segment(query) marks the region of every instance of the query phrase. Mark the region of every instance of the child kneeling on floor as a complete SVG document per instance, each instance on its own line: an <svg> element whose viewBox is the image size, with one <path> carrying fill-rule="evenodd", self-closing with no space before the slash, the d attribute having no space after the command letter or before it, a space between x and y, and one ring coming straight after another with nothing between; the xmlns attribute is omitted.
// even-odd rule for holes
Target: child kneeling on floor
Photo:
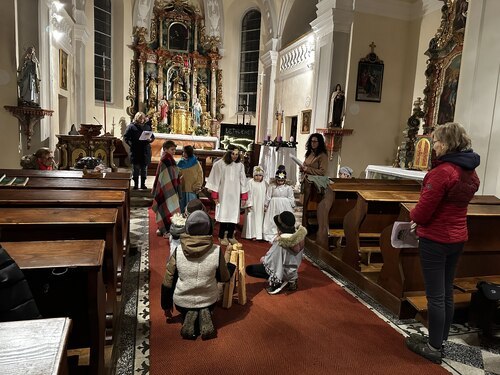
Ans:
<svg viewBox="0 0 500 375"><path fill-rule="evenodd" d="M219 246L213 243L213 223L206 212L199 210L190 214L186 221L186 232L180 236L181 245L175 249L168 263L161 291L161 304L169 320L174 304L176 308L183 316L183 323L180 335L185 339L195 340L200 333L204 340L217 337L216 329L213 324L211 315L219 296L219 292L217 282L228 282L235 269L234 265L229 263L232 247L228 247L224 255Z"/></svg>
<svg viewBox="0 0 500 375"><path fill-rule="evenodd" d="M278 230L278 234L269 250L261 260L262 263L246 266L246 273L250 276L269 280L269 285L265 290L271 295L277 294L287 287L287 291L297 291L298 269L302 261L305 238L307 234L307 229L300 225L296 230L295 225L295 217L293 213L289 211L285 211L280 214L273 217Z"/></svg>

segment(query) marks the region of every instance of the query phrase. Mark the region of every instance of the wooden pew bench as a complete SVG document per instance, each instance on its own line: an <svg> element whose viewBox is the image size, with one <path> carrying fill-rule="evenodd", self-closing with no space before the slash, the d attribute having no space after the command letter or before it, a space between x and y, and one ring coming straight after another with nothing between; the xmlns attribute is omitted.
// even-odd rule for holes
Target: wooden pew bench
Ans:
<svg viewBox="0 0 500 375"><path fill-rule="evenodd" d="M123 191L107 190L72 190L38 189L28 189L21 188L17 189L0 189L0 207L38 207L95 208L99 207L106 208L114 208L118 209L117 225L118 237L122 238L122 242L125 252L129 245L128 242L129 219L126 213L126 196ZM121 275L121 267L119 264L118 274Z"/></svg>
<svg viewBox="0 0 500 375"><path fill-rule="evenodd" d="M348 212L344 219L344 230L346 238L346 245L342 255L342 259L345 263L358 270L362 269L360 263L361 259L360 254L366 253L369 260L372 253L381 253L379 242L380 234L387 226L393 224L399 214L400 208L400 202L417 202L420 196L420 192L410 191L389 191L367 190L359 190L357 194L356 206ZM368 233L377 234L375 243L372 246L362 245L362 233Z"/></svg>
<svg viewBox="0 0 500 375"><path fill-rule="evenodd" d="M104 279L107 295L107 313L112 314L116 320L119 312L117 296L117 273L119 265L122 261L121 249L117 245L117 236L116 225L118 210L113 208L0 208L0 241L20 242L28 238L33 241L88 239L99 239L105 241L104 264Z"/></svg>
<svg viewBox="0 0 500 375"><path fill-rule="evenodd" d="M60 375L64 375L68 373L66 353L66 346L72 321L66 318L58 318L56 319L42 319L22 321L4 322L0 322L0 365L1 373L5 375L15 374L24 375L37 375L41 374Z"/></svg>
<svg viewBox="0 0 500 375"><path fill-rule="evenodd" d="M48 178L82 178L83 174L83 170L40 170L18 169L0 169L0 176L4 174L9 177ZM107 179L130 180L132 176L131 177L131 172L107 172L103 174L103 178Z"/></svg>
<svg viewBox="0 0 500 375"><path fill-rule="evenodd" d="M481 281L485 281L490 283L499 284L500 286L500 275L493 275L489 276L478 276L468 277L456 278L453 283L455 288L465 293L471 293L477 291L477 284Z"/></svg>
<svg viewBox="0 0 500 375"><path fill-rule="evenodd" d="M467 219L469 235L469 240L465 243L464 250L457 267L456 278L473 277L500 275L500 237L491 234L491 228L500 228L500 204L496 204L488 197L476 196L468 208ZM407 248L397 249L391 246L390 240L392 229L391 224L382 231L380 240L382 255L384 262L377 281L379 285L400 301L399 303L395 300L388 306L390 310L401 316L401 303L407 296L424 290L424 285L419 256L418 248ZM416 203L402 203L398 221L409 221L409 212L415 207ZM488 204L481 204L488 201Z"/></svg>
<svg viewBox="0 0 500 375"><path fill-rule="evenodd" d="M427 299L425 295L418 295L416 296L410 296L406 297L406 301L415 309L416 313L416 319L422 323L426 326L428 322L427 317L428 308L427 307ZM454 293L454 304L456 310L467 308L470 304L471 300L471 293Z"/></svg>
<svg viewBox="0 0 500 375"><path fill-rule="evenodd" d="M41 315L46 318L65 317L71 318L73 326L70 336L69 348L90 347L90 374L104 374L105 319L106 319L104 286L102 270L105 245L104 240L73 240L67 241L2 242L2 245L22 270L29 285Z"/></svg>
<svg viewBox="0 0 500 375"><path fill-rule="evenodd" d="M420 190L420 185L417 181L405 180L358 179L331 179L330 189L324 197L318 192L313 184L309 182L304 182L304 209L302 223L308 230L310 239L314 238L313 236L317 229L315 240L318 246L328 249L329 230L339 230L343 229L343 221L346 214L355 207L357 196L357 191L362 190L380 190L411 191L416 192ZM333 237L341 232L333 233ZM317 205L321 202L320 206Z"/></svg>

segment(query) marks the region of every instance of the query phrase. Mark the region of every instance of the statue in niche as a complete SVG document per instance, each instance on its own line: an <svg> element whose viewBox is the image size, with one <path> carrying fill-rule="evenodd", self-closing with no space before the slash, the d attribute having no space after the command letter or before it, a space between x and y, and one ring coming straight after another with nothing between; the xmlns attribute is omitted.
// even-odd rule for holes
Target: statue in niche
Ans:
<svg viewBox="0 0 500 375"><path fill-rule="evenodd" d="M328 122L328 127L342 127L342 123L345 113L345 95L341 88L341 84L337 84L334 91L331 96L330 102L330 106Z"/></svg>
<svg viewBox="0 0 500 375"><path fill-rule="evenodd" d="M198 85L198 97L200 101L201 106L205 109L206 109L207 101L207 88L201 80Z"/></svg>
<svg viewBox="0 0 500 375"><path fill-rule="evenodd" d="M29 47L26 51L23 59L19 67L17 81L19 89L19 93L18 97L20 104L32 106L39 106L40 82L40 78L39 63L35 53L35 47Z"/></svg>
<svg viewBox="0 0 500 375"><path fill-rule="evenodd" d="M165 97L165 96L159 101L160 115L160 123L167 124L168 122L169 103Z"/></svg>
<svg viewBox="0 0 500 375"><path fill-rule="evenodd" d="M201 122L202 106L198 98L196 98L194 103L193 108L194 122L197 127L199 127Z"/></svg>
<svg viewBox="0 0 500 375"><path fill-rule="evenodd" d="M157 99L157 84L156 80L153 75L150 75L147 85L147 99L148 107L151 108L156 107Z"/></svg>

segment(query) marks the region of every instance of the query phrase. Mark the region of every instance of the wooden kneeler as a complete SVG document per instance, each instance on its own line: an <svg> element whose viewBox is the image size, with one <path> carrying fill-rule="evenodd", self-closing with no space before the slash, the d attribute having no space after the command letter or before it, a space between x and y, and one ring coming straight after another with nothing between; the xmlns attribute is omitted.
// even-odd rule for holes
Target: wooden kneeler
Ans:
<svg viewBox="0 0 500 375"><path fill-rule="evenodd" d="M232 305L235 286L236 286L238 295L238 303L241 305L245 305L247 301L246 292L245 263L245 256L242 244L238 243L233 245L233 249L231 253L230 263L234 264L236 268L229 282L226 283L224 287L223 303L222 304L223 308L229 309Z"/></svg>

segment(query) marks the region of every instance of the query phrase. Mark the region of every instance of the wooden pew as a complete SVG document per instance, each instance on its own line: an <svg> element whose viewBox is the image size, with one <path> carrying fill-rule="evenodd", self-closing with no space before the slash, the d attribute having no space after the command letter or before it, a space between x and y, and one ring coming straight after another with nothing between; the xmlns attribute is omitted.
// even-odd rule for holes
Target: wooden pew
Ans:
<svg viewBox="0 0 500 375"><path fill-rule="evenodd" d="M70 347L90 347L90 374L104 374L105 318L105 296L102 269L105 244L103 240L74 240L70 241L2 242L2 245L22 270L28 282L42 317L61 317L68 316L73 321L73 328L70 337ZM62 271L53 271L60 268Z"/></svg>
<svg viewBox="0 0 500 375"><path fill-rule="evenodd" d="M124 216L125 232L127 235L127 244L130 244L129 236L130 202L130 180L97 179L75 178L50 178L35 177L30 178L26 186L22 187L23 190L34 189L81 190L104 190L109 191L114 190L123 191L125 194L125 201ZM20 189L19 187L9 186L0 187L1 190Z"/></svg>
<svg viewBox="0 0 500 375"><path fill-rule="evenodd" d="M118 237L122 239L122 244L125 252L129 245L128 241L129 237L129 219L126 210L126 197L125 192L113 190L66 190L44 189L25 189L21 187L17 189L0 189L0 207L65 207L69 208L86 207L90 208L94 207L113 208L118 209L117 227L118 233ZM121 264L119 264L118 274L121 275Z"/></svg>
<svg viewBox="0 0 500 375"><path fill-rule="evenodd" d="M66 349L67 341L71 325L70 319L64 318L59 318L55 319L41 319L24 321L4 322L0 323L0 365L1 373L5 375L13 374L28 375L50 374L53 375L63 375L68 373L66 353Z"/></svg>
<svg viewBox="0 0 500 375"><path fill-rule="evenodd" d="M0 241L7 241L20 242L28 238L33 241L53 240L100 239L105 241L104 264L104 278L107 294L107 312L113 315L113 319L117 318L119 312L117 296L117 276L118 266L122 261L122 253L117 244L116 225L118 210L113 208L0 208Z"/></svg>
<svg viewBox="0 0 500 375"><path fill-rule="evenodd" d="M316 235L315 242L320 248L328 249L328 233L330 229L337 229L342 230L344 216L355 206L358 190L380 190L419 191L421 187L418 182L411 180L393 180L371 179L344 179L336 178L331 180L330 188L326 195L322 196L316 189L313 184L307 181L304 182L304 210L302 220L302 225L305 226L310 234L314 234L316 227L318 227L318 232ZM342 232L336 235L341 236ZM307 236L311 239L311 235Z"/></svg>
<svg viewBox="0 0 500 375"><path fill-rule="evenodd" d="M479 276L500 275L500 238L492 233L492 228L500 228L500 204L495 204L498 200L490 196L476 196L468 207L467 219L469 235L469 239L466 243L457 268L456 278ZM401 315L401 304L405 297L424 290L424 285L419 256L417 248L410 248L396 249L391 246L390 238L392 230L392 224L383 230L380 240L382 254L384 262L377 283L395 297L391 304L387 306L394 312ZM402 203L398 221L409 221L409 213L416 203Z"/></svg>
<svg viewBox="0 0 500 375"><path fill-rule="evenodd" d="M344 222L344 230L346 238L346 246L343 251L342 260L347 264L357 270L360 270L360 254L363 250L360 241L360 233L373 233L380 234L387 226L392 224L397 219L400 209L400 202L417 202L420 196L420 192L410 191L390 191L362 190L357 192L358 197L354 208L345 215ZM381 252L378 243L370 250L374 252Z"/></svg>
<svg viewBox="0 0 500 375"><path fill-rule="evenodd" d="M0 176L4 174L9 177L15 177L44 178L42 177L51 178L82 178L83 174L83 170L54 170L50 171L46 170L13 169L0 169ZM103 179L130 180L132 175L131 172L107 172L103 174Z"/></svg>

